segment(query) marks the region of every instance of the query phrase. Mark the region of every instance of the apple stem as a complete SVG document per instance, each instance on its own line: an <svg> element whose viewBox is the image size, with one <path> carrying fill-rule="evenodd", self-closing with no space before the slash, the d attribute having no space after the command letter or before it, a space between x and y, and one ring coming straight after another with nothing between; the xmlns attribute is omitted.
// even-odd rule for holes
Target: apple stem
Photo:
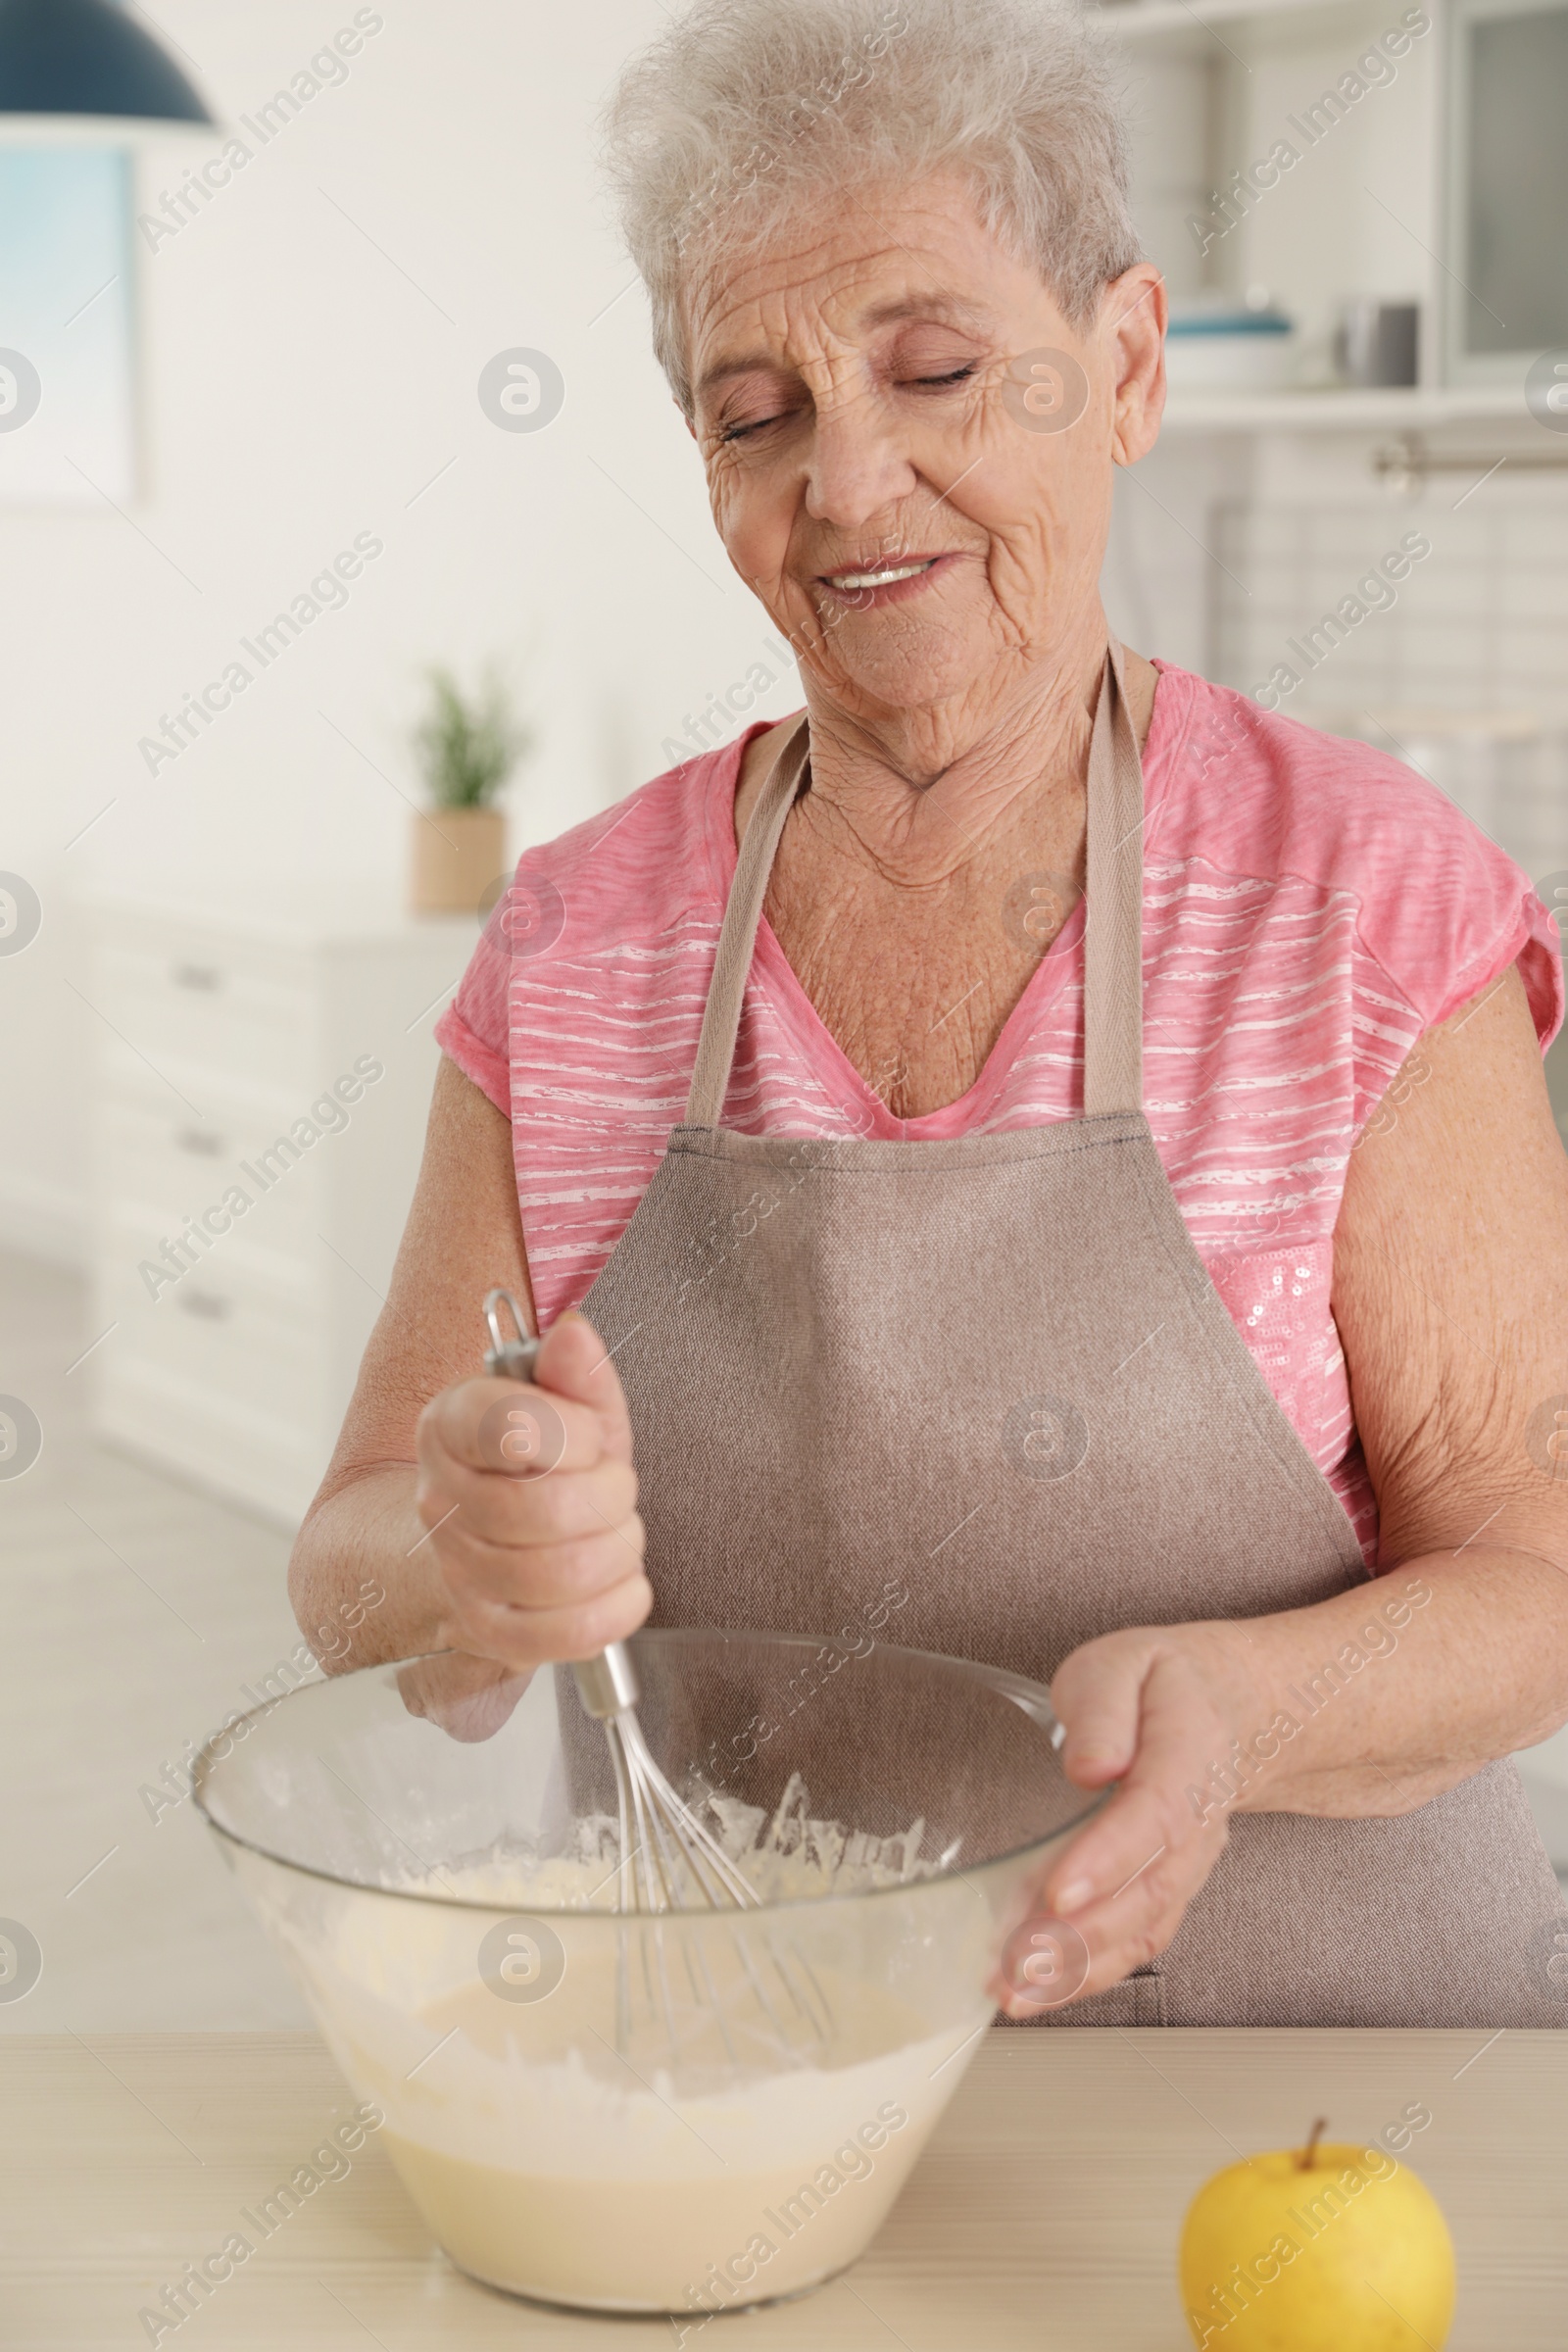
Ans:
<svg viewBox="0 0 1568 2352"><path fill-rule="evenodd" d="M1319 2118L1314 2120L1309 2140L1305 2148L1298 2159L1298 2169L1305 2171L1312 2167L1319 2138L1327 2127L1328 2118Z"/></svg>

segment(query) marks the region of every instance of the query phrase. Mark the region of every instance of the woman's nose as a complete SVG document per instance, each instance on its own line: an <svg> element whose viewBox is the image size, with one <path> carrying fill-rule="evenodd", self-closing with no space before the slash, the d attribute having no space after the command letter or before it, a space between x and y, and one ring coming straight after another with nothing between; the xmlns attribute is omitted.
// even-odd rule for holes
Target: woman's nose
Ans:
<svg viewBox="0 0 1568 2352"><path fill-rule="evenodd" d="M872 392L859 390L817 403L806 489L806 506L813 519L843 530L861 528L870 519L910 495L916 484L916 471L891 420Z"/></svg>

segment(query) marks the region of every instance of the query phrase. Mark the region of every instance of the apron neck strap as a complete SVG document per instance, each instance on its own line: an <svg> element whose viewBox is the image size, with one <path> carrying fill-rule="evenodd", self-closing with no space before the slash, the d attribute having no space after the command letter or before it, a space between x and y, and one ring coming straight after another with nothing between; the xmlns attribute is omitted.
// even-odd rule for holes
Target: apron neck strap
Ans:
<svg viewBox="0 0 1568 2352"><path fill-rule="evenodd" d="M1141 760L1127 702L1121 646L1111 637L1092 732L1088 776L1084 1094L1085 1115L1141 1108L1143 794ZM737 1039L745 989L771 868L786 819L806 782L809 751L808 718L803 711L779 746L741 841L705 1009L684 1124L709 1128L719 1126Z"/></svg>
<svg viewBox="0 0 1568 2352"><path fill-rule="evenodd" d="M1138 1110L1142 1108L1142 929L1144 803L1141 760L1127 697L1122 647L1112 634L1094 721L1088 769L1086 923L1084 945L1084 1114Z"/></svg>
<svg viewBox="0 0 1568 2352"><path fill-rule="evenodd" d="M783 825L805 782L810 747L807 714L803 711L782 740L746 827L725 909L713 971L706 1004L684 1124L710 1128L719 1126L737 1039L745 989L767 885Z"/></svg>

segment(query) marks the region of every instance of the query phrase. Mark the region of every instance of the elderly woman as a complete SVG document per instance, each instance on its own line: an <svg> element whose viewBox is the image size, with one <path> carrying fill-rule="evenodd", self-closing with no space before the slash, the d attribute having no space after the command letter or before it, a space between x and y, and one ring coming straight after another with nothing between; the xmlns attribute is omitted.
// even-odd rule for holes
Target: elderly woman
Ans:
<svg viewBox="0 0 1568 2352"><path fill-rule="evenodd" d="M1039 1891L1087 1956L1054 2022L1546 2025L1568 2021L1549 1964L1562 1906L1509 1757L1568 1715L1568 1184L1539 1066L1560 1001L1554 934L1519 872L1409 770L1117 645L1097 593L1116 472L1151 450L1161 415L1164 290L1128 221L1124 138L1105 57L1077 14L1018 0L705 0L625 74L609 120L627 230L729 562L799 654L806 710L680 766L522 862L448 1015L425 1160L388 1305L291 1575L301 1625L314 1634L371 1571L388 1592L339 1664L444 1649L445 1719L482 1734L489 1691L512 1670L590 1654L648 1620L826 1632L886 1622L893 1639L1048 1678L1078 1785L1118 1785ZM513 1475L484 1432L505 1390L475 1374L482 1294L504 1281L538 1314L535 1475Z"/></svg>

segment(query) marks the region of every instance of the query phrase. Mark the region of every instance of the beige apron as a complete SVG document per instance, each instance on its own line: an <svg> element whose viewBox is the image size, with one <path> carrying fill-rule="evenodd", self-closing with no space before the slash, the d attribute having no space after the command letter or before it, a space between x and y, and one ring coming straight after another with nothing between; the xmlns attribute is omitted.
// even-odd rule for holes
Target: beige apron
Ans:
<svg viewBox="0 0 1568 2352"><path fill-rule="evenodd" d="M621 1371L633 1423L658 1623L852 1635L880 1623L884 1639L1051 1678L1076 1644L1118 1627L1262 1614L1326 1599L1366 1578L1348 1518L1269 1390L1196 1252L1141 1109L1142 774L1114 646L1095 720L1089 771L1084 1117L941 1143L744 1136L719 1125L759 919L777 844L808 768L805 717L782 749L748 825L726 909L685 1119L585 1306ZM1051 2024L1521 2026L1568 2024L1564 1992L1545 1972L1562 1904L1513 1766L1502 1761L1400 1819L1344 1822L1279 1814L1236 1815L1228 1847L1166 1953L1108 1993L1050 2014ZM1417 1612L1373 1675L1418 1659L1425 1619Z"/></svg>

